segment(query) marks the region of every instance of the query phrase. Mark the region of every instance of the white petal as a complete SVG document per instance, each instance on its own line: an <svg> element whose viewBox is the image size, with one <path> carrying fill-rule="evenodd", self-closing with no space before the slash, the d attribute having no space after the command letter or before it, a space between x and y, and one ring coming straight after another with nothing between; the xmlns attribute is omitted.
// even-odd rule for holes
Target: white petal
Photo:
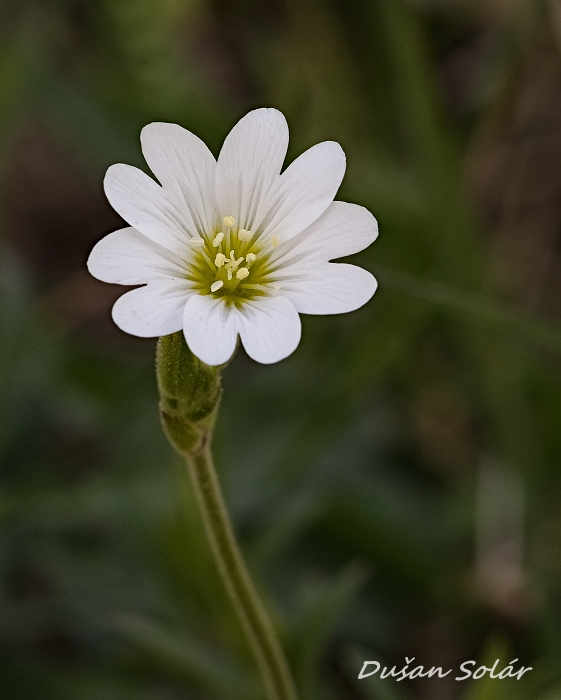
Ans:
<svg viewBox="0 0 561 700"><path fill-rule="evenodd" d="M199 234L210 233L214 228L217 221L215 198L216 161L208 148L201 139L177 124L157 122L146 125L141 132L142 150L149 167L164 187L167 194L173 196L178 208L185 217L185 225L190 230L195 229Z"/></svg>
<svg viewBox="0 0 561 700"><path fill-rule="evenodd" d="M244 303L240 310L241 323L240 334L243 345L248 355L257 362L268 364L282 360L293 352L298 345L301 337L301 322L295 307L288 299L278 296L260 298L256 300Z"/></svg>
<svg viewBox="0 0 561 700"><path fill-rule="evenodd" d="M185 248L187 238L196 231L187 231L175 206L167 199L163 190L154 180L137 168L123 164L117 164L109 167L104 180L105 193L111 205L131 226L155 242L173 252L180 253Z"/></svg>
<svg viewBox="0 0 561 700"><path fill-rule="evenodd" d="M180 258L132 228L124 228L107 235L96 244L88 257L87 264L88 269L93 276L105 282L129 285L144 284L153 279L180 278L184 276L184 270Z"/></svg>
<svg viewBox="0 0 561 700"><path fill-rule="evenodd" d="M316 220L332 202L344 176L346 160L344 153L339 143L328 141L316 145L306 151L294 161L278 179L274 195L270 201L268 214L262 224L263 234L267 236L277 235L281 244L301 232Z"/></svg>
<svg viewBox="0 0 561 700"><path fill-rule="evenodd" d="M297 310L301 313L312 314L327 314L344 313L355 310L368 302L373 295L377 287L377 282L371 273L357 266L343 263L326 263L304 272L299 266L285 269L278 278L281 285L282 294L292 301Z"/></svg>
<svg viewBox="0 0 561 700"><path fill-rule="evenodd" d="M217 203L222 216L233 216L236 220L238 227L253 230L257 228L268 210L271 191L276 184L288 148L288 128L285 118L278 110L262 108L250 112L236 124L225 140L218 158L216 189Z"/></svg>
<svg viewBox="0 0 561 700"><path fill-rule="evenodd" d="M205 363L213 366L223 364L228 361L235 351L239 326L239 314L234 306L226 306L222 299L216 299L212 297L195 294L189 300L185 306L183 320L183 329L186 341L191 351Z"/></svg>
<svg viewBox="0 0 561 700"><path fill-rule="evenodd" d="M336 201L331 204L328 208L313 224L287 243L281 244L273 254L275 263L283 266L298 262L305 264L322 262L347 256L359 252L374 242L378 235L378 227L377 222L373 215L364 207L349 203Z"/></svg>
<svg viewBox="0 0 561 700"><path fill-rule="evenodd" d="M182 328L183 309L189 297L193 293L186 282L159 280L153 280L146 286L130 291L119 298L113 307L112 316L117 326L126 332L139 337L157 337L166 335L176 332Z"/></svg>

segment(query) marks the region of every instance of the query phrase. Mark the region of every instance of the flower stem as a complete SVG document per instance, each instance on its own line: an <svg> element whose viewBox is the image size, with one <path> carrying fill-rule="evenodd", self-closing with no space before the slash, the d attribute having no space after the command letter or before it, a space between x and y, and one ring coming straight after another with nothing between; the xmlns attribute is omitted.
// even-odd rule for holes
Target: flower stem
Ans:
<svg viewBox="0 0 561 700"><path fill-rule="evenodd" d="M237 543L220 488L211 455L211 440L222 391L219 369L205 364L190 351L181 331L159 339L156 356L156 364L160 402L160 414L164 431L173 447L186 459L206 530L219 571L239 618L262 675L268 700L296 700L296 694L287 664L271 623L251 580Z"/></svg>
<svg viewBox="0 0 561 700"><path fill-rule="evenodd" d="M210 430L198 449L185 453L193 485L202 514L205 527L220 574L238 615L261 672L268 700L296 700L296 694L288 666L272 625L250 577L234 534L214 467L210 447Z"/></svg>

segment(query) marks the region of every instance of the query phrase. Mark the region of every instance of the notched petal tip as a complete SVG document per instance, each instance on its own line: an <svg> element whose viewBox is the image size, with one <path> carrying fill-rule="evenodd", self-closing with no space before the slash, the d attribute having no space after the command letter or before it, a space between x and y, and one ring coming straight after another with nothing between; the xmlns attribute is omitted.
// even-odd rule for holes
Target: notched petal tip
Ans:
<svg viewBox="0 0 561 700"><path fill-rule="evenodd" d="M167 131L184 129L179 125L172 122L155 121L147 124L141 129L140 138L141 143L148 138L159 135L163 132Z"/></svg>
<svg viewBox="0 0 561 700"><path fill-rule="evenodd" d="M315 145L318 147L323 147L330 150L333 158L339 158L342 162L346 164L346 155L340 143L336 141L332 140L326 140Z"/></svg>
<svg viewBox="0 0 561 700"><path fill-rule="evenodd" d="M279 145L282 156L281 164L285 157L288 144L289 132L287 120L281 112L274 108L257 108L244 115L234 126L226 137L219 156L219 163L232 155L228 151L233 147L245 144L252 144L254 139L264 147L269 140L274 143L276 149Z"/></svg>
<svg viewBox="0 0 561 700"><path fill-rule="evenodd" d="M111 310L111 317L116 326L122 331L132 336L146 338L153 337L157 337L157 334L143 323L141 316L136 309L131 309L129 298L126 296L131 293L126 293L117 299ZM137 289L143 289L146 287L140 287Z"/></svg>
<svg viewBox="0 0 561 700"><path fill-rule="evenodd" d="M285 126L288 130L288 126L286 118L282 112L275 108L269 107L262 107L251 110L247 113L239 120L237 124L245 123L247 121L251 121L257 124L266 122L277 121L279 126Z"/></svg>
<svg viewBox="0 0 561 700"><path fill-rule="evenodd" d="M118 179L120 167L125 164L119 164L121 163L109 166L104 176L103 183L104 192L109 200L110 195L108 192L112 186L114 182Z"/></svg>
<svg viewBox="0 0 561 700"><path fill-rule="evenodd" d="M135 222L128 218L130 206L138 200L148 202L153 198L157 201L161 194L162 188L156 181L139 168L127 164L119 163L111 165L107 170L103 182L104 192L111 206L129 223L134 226Z"/></svg>
<svg viewBox="0 0 561 700"><path fill-rule="evenodd" d="M364 228L365 239L367 234L369 241L365 247L375 242L379 234L379 226L377 218L372 213L369 209L360 205L353 205L360 209L363 219L362 225Z"/></svg>
<svg viewBox="0 0 561 700"><path fill-rule="evenodd" d="M349 283L349 294L347 299L348 309L341 312L345 313L356 310L366 305L372 298L378 287L378 282L371 272L359 266L342 263L329 263L329 265L336 265L341 268L345 268L345 273L350 277L354 277L355 287Z"/></svg>
<svg viewBox="0 0 561 700"><path fill-rule="evenodd" d="M368 303L372 298L378 287L378 282L376 278L367 270L365 270L370 276L369 284L367 286L369 295L362 305ZM356 307L359 308L361 307Z"/></svg>
<svg viewBox="0 0 561 700"><path fill-rule="evenodd" d="M182 152L188 153L194 149L204 151L206 155L211 155L205 143L195 134L179 124L171 122L151 122L143 127L140 133L140 140L143 153L149 165L154 153L154 149L164 149L175 148L178 152Z"/></svg>
<svg viewBox="0 0 561 700"><path fill-rule="evenodd" d="M105 246L106 248L105 238L103 238L94 245L89 254L86 261L86 266L89 273L95 278L103 282L110 283L112 282L111 275L107 274L105 260Z"/></svg>
<svg viewBox="0 0 561 700"><path fill-rule="evenodd" d="M313 154L317 166L326 165L330 168L346 171L346 155L342 147L338 142L331 140L327 140L318 143L310 147L305 153Z"/></svg>
<svg viewBox="0 0 561 700"><path fill-rule="evenodd" d="M139 170L134 166L122 163L117 163L111 165L108 167L104 177L104 187L106 187L112 183L116 180L121 180L122 176L127 172L125 171Z"/></svg>

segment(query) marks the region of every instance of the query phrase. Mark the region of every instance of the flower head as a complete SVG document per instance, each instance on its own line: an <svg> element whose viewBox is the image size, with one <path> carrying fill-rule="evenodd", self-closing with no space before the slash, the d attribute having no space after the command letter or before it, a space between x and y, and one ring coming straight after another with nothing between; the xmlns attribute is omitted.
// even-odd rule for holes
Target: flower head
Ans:
<svg viewBox="0 0 561 700"><path fill-rule="evenodd" d="M345 172L345 156L338 143L327 141L310 148L281 173L288 143L288 127L282 114L274 109L258 109L246 114L227 136L217 161L199 138L176 124L151 123L140 133L144 157L160 184L137 168L120 163L109 168L103 185L111 206L131 225L108 235L96 244L87 260L90 273L103 281L128 285L146 285L123 294L113 306L113 320L124 331L140 337L164 336L182 330L193 354L209 365L221 365L233 355L239 337L249 356L262 363L278 362L296 350L302 330L298 313L321 314L349 312L369 301L377 286L372 274L354 265L328 262L366 248L377 236L376 219L363 207L333 200Z"/></svg>

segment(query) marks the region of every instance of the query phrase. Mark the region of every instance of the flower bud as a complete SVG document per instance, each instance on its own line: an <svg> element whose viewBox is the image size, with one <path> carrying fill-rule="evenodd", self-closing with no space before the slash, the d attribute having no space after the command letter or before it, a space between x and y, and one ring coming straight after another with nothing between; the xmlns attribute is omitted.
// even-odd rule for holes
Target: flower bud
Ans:
<svg viewBox="0 0 561 700"><path fill-rule="evenodd" d="M195 452L203 447L213 427L221 395L220 375L218 369L205 364L194 355L187 346L182 331L159 338L156 356L156 364L160 401L160 413L165 433L175 449L182 454Z"/></svg>

